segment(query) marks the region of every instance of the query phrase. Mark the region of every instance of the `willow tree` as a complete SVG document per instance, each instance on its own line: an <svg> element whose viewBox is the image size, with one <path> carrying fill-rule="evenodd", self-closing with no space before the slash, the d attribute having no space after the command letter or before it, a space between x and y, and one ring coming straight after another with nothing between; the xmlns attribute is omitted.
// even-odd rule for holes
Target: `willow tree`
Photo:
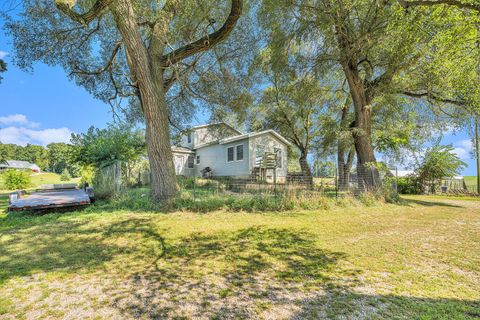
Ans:
<svg viewBox="0 0 480 320"><path fill-rule="evenodd" d="M311 180L312 176L311 169L307 159L312 147L317 144L323 133L322 128L319 124L322 117L328 108L337 103L337 97L333 88L334 79L326 79L322 82L316 76L302 58L299 47L293 46L289 47L283 46L281 41L277 42L271 41L268 46L259 53L249 68L256 71L257 81L261 89L248 110L247 122L252 130L274 129L292 143L299 155L299 164L303 175Z"/></svg>
<svg viewBox="0 0 480 320"><path fill-rule="evenodd" d="M187 75L192 66L197 63L200 55L227 38L234 28L242 12L243 0L224 1L134 0L25 0L20 14L11 19L7 26L13 36L16 53L16 63L22 68L30 68L35 60L48 64L62 66L77 83L83 86L96 97L112 104L112 109L126 107L121 98L129 98L139 103L145 122L147 146L152 176L152 196L158 200L167 200L176 193L176 181L170 145L169 118L170 111L166 99L168 92L179 78Z"/></svg>
<svg viewBox="0 0 480 320"><path fill-rule="evenodd" d="M416 98L421 98L440 105L440 111L453 120L460 120L462 128L469 125L474 144L477 174L477 192L480 192L480 90L478 85L480 81L480 3L476 1L438 0L429 1L425 0L415 1L397 0L407 12L416 9L425 14L429 14L433 11L449 9L455 13L448 21L448 27L442 38L438 37L437 43L432 46L432 50L438 53L429 56L429 68L423 68L414 82L417 91L403 91L406 95ZM456 46L439 46L438 42L443 43L447 37L459 39ZM440 77L432 75L432 71L442 75ZM441 68L446 65L451 68ZM418 87L423 88L423 90L418 91ZM432 68L433 65L442 67Z"/></svg>
<svg viewBox="0 0 480 320"><path fill-rule="evenodd" d="M404 85L404 77L417 69L421 55L428 54L424 49L441 24L449 20L438 16L431 22L431 17L415 12L407 13L396 0L371 1L367 0L286 0L280 1L266 0L262 13L266 28L273 31L280 28L290 35L290 41L303 43L309 56L319 65L341 68L348 86L353 106L354 120L350 125L357 156L357 170L360 183L367 188L373 186L380 180L375 178L378 173L368 164L376 162L374 141L372 137L373 125L376 120L376 114L385 107L379 102L387 94L401 96L399 91ZM441 45L450 45L446 42Z"/></svg>

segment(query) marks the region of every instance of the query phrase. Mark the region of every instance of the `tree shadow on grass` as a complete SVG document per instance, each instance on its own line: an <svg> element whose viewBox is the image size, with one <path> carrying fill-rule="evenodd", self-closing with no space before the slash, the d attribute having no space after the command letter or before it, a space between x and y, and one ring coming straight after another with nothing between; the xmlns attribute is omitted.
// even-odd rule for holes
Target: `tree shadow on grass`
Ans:
<svg viewBox="0 0 480 320"><path fill-rule="evenodd" d="M437 206L442 207L461 208L465 208L462 206L446 202L438 201L427 201L415 199L408 199L402 198L402 200L401 204L408 206L417 205L425 206L429 207L433 207Z"/></svg>
<svg viewBox="0 0 480 320"><path fill-rule="evenodd" d="M56 271L74 272L80 269L88 269L96 267L112 259L122 249L111 243L105 243L101 236L102 230L88 225L88 221L73 221L69 219L64 221L59 221L59 215L53 215L38 217L17 214L15 218L11 217L4 221L0 230L0 284L14 277L28 276L36 273Z"/></svg>
<svg viewBox="0 0 480 320"><path fill-rule="evenodd" d="M185 237L174 243L169 244L161 243L163 247L161 259L156 259L148 270L133 274L123 287L113 290L115 298L114 306L127 316L151 318L179 317L248 318L255 314L255 301L282 301L286 304L291 303L293 293L301 296L311 288L317 288L335 284L331 276L331 272L342 273L336 269L337 262L346 256L342 253L320 249L310 234L292 230L261 227L252 227L230 233L224 232L209 234L200 233ZM344 273L344 280L352 284L356 281L356 270L350 270ZM129 226L128 231L132 232L136 227Z"/></svg>
<svg viewBox="0 0 480 320"><path fill-rule="evenodd" d="M264 227L253 227L227 232L193 234L171 243L145 224L131 221L118 224L108 232L134 234L138 233L154 242L158 242L157 257L149 257L149 267L133 273L123 284L110 290L114 307L126 318L165 319L257 319L261 318L280 319L476 319L480 316L480 302L449 299L433 299L364 293L357 289L362 287L361 272L348 266L346 254L322 249L311 234L299 231Z"/></svg>
<svg viewBox="0 0 480 320"><path fill-rule="evenodd" d="M356 293L350 290L333 290L305 301L297 311L288 318L293 319L443 319L447 320L454 319L480 319L480 301L453 299L435 299L403 296L387 295L363 294Z"/></svg>

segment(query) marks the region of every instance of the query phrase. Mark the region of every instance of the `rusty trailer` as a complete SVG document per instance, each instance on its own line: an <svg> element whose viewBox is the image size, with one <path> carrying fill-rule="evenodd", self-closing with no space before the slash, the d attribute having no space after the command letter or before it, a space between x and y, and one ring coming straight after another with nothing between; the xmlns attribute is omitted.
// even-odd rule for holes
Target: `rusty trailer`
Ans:
<svg viewBox="0 0 480 320"><path fill-rule="evenodd" d="M11 194L8 209L9 211L38 210L44 210L62 208L70 208L87 206L93 202L93 188L82 189L72 188L71 187L63 188L59 186L54 186L52 187L48 187L37 191L30 194L20 191Z"/></svg>

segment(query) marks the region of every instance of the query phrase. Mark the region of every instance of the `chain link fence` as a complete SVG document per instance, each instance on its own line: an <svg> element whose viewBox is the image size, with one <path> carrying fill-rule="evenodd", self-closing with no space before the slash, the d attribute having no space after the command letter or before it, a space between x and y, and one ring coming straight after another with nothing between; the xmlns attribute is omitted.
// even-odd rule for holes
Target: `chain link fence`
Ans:
<svg viewBox="0 0 480 320"><path fill-rule="evenodd" d="M183 159L176 159L175 165L180 193L188 194L195 199L210 196L245 196L250 195L258 197L305 197L324 197L335 198L349 196L356 196L367 193L388 192L393 196L398 196L396 168L381 171L372 167L362 171L355 170L339 176L337 168L323 175L316 171L314 174L298 172L288 172L286 166L278 165L273 168L257 169L249 169L249 163L231 163L232 168L213 168L201 165L203 159L193 158L188 156ZM148 186L151 180L148 165L142 165L130 166L125 163L116 162L109 166L96 170L95 177L93 183L98 197L106 197L120 192L130 187L137 187ZM229 170L237 170L239 174L230 176L221 174L229 173ZM248 168L243 171L239 171L239 165ZM257 158L254 163L259 163Z"/></svg>

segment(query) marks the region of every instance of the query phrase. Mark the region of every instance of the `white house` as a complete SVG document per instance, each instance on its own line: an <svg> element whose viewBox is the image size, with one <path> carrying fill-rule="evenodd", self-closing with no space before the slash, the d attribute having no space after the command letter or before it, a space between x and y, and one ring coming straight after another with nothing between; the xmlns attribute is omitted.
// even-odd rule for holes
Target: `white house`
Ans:
<svg viewBox="0 0 480 320"><path fill-rule="evenodd" d="M12 160L6 160L5 162L1 163L0 164L0 170L12 169L25 170L31 170L37 173L41 171L40 167L35 164L30 163L26 161Z"/></svg>
<svg viewBox="0 0 480 320"><path fill-rule="evenodd" d="M284 137L272 130L248 133L243 133L224 123L217 123L197 126L190 129L183 134L181 141L177 146L172 146L176 174L187 176L202 176L202 171L208 167L211 171L211 175L215 177L249 178L262 172L265 180L272 181L275 177L277 182L285 182L287 175L287 149L291 144ZM265 170L265 163L268 158L269 167Z"/></svg>

